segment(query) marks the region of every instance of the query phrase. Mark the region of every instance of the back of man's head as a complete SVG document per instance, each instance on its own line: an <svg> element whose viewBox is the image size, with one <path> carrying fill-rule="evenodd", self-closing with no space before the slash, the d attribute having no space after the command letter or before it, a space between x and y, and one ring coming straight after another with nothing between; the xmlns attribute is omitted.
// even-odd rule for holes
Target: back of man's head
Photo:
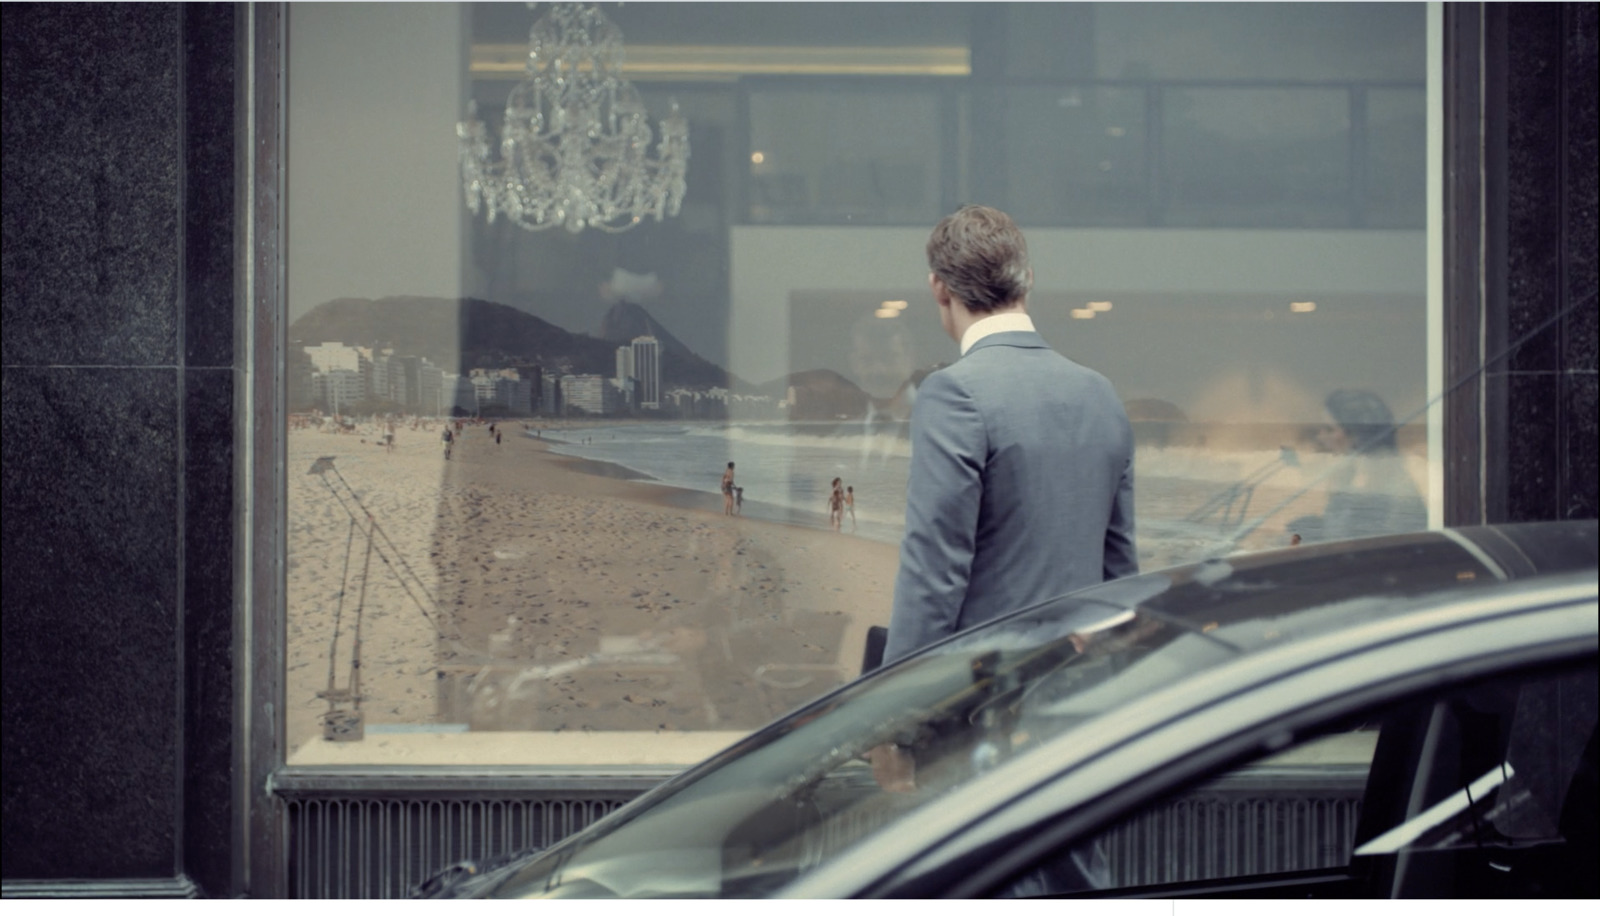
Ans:
<svg viewBox="0 0 1600 916"><path fill-rule="evenodd" d="M1020 229L1005 212L986 206L968 205L941 220L934 229L927 244L929 268L970 312L985 313L1022 301L1028 293L1031 280L1026 242Z"/></svg>

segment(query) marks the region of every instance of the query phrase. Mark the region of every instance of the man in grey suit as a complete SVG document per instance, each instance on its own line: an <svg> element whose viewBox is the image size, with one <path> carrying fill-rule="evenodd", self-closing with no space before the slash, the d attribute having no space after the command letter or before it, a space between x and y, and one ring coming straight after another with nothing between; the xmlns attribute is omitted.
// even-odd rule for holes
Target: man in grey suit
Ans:
<svg viewBox="0 0 1600 916"><path fill-rule="evenodd" d="M955 632L1067 592L1138 571L1134 540L1132 433L1123 407L1107 378L1054 352L1036 331L1025 309L1032 276L1023 234L1005 212L970 205L940 221L927 243L929 281L945 331L960 345L962 356L956 363L929 375L917 390L912 419L912 452L904 538L884 661L891 661Z"/></svg>

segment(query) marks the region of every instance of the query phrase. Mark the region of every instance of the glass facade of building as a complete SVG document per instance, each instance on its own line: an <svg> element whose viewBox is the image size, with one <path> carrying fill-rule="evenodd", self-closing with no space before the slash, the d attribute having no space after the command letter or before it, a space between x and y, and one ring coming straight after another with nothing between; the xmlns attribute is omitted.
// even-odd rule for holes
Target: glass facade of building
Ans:
<svg viewBox="0 0 1600 916"><path fill-rule="evenodd" d="M1027 234L1035 280L1027 311L1052 347L1112 380L1135 428L1138 553L1145 570L1228 553L1437 525L1440 462L1427 403L1440 388L1429 296L1428 10L1420 4L647 3L603 7L626 39L628 77L657 126L674 102L689 124L690 151L681 212L622 233L531 231L466 210L455 127L473 102L496 140L537 10L518 4L293 5L288 12L287 756L289 764L686 764L856 674L868 627L887 623L904 521L910 405L923 377L957 358L928 291L923 245L938 218L969 202L1009 211ZM492 392L422 400L418 383L375 385L372 366L409 360ZM836 532L828 516L832 479L852 488L850 511ZM318 358L341 353L357 372L330 385ZM633 380L617 377L622 347L632 347ZM493 395L525 382L526 398Z"/></svg>

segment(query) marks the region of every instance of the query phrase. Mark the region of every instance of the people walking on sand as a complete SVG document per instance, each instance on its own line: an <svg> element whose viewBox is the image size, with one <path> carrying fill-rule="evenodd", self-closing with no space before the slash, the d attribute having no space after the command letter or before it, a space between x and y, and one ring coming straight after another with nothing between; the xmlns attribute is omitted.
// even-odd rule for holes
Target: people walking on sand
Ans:
<svg viewBox="0 0 1600 916"><path fill-rule="evenodd" d="M852 526L852 533L856 533L857 525L855 513L855 499L853 490L853 486L847 486L845 494L845 508L849 515Z"/></svg>
<svg viewBox="0 0 1600 916"><path fill-rule="evenodd" d="M730 516L734 515L735 505L735 465L734 461L729 461L721 480L721 489L724 496L724 514Z"/></svg>
<svg viewBox="0 0 1600 916"><path fill-rule="evenodd" d="M446 460L450 459L454 439L454 435L449 425L446 425L442 433L443 453Z"/></svg>
<svg viewBox="0 0 1600 916"><path fill-rule="evenodd" d="M833 531L837 532L841 531L845 502L845 497L841 478L833 478L829 500L829 523Z"/></svg>

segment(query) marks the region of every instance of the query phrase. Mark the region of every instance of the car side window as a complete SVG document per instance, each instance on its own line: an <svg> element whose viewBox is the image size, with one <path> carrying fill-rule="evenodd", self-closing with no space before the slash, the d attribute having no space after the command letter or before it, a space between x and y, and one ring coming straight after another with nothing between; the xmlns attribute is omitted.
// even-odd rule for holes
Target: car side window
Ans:
<svg viewBox="0 0 1600 916"><path fill-rule="evenodd" d="M1296 876L1337 895L1423 897L1594 896L1596 673L1589 669L1499 678L1398 704L1221 773L1195 786L1143 806L1091 839L1054 850L996 894L1005 897L1132 893L1227 894L1255 878L1296 881ZM1298 895L1282 885L1276 894Z"/></svg>
<svg viewBox="0 0 1600 916"><path fill-rule="evenodd" d="M1393 716L1394 726L1378 749L1374 767L1394 771L1396 778L1371 785L1353 851L1352 870L1377 895L1397 897L1587 897L1596 895L1596 749L1597 676L1592 667L1586 671L1492 682L1453 692Z"/></svg>

